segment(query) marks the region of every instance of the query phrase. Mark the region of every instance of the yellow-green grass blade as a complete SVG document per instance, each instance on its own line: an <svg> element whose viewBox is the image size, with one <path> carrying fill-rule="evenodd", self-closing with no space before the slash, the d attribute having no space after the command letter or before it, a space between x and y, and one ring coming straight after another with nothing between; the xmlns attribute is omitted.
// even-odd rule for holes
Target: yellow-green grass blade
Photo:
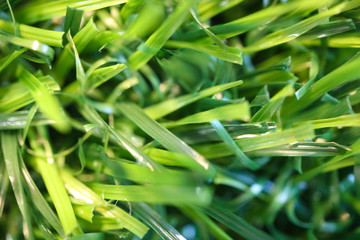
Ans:
<svg viewBox="0 0 360 240"><path fill-rule="evenodd" d="M61 106L56 97L51 94L46 86L37 78L32 74L28 71L24 69L22 71L20 80L29 90L32 96L38 105L41 111L51 120L55 122L54 126L60 131L65 132L70 130L70 127L66 119L64 111Z"/></svg>
<svg viewBox="0 0 360 240"><path fill-rule="evenodd" d="M23 232L25 239L31 240L35 239L34 234L32 229L32 225L30 212L29 205L26 198L22 181L21 172L21 165L20 160L18 156L18 145L16 136L16 132L5 131L1 131L1 142L3 155L6 167L12 188L14 192L15 198L23 218Z"/></svg>
<svg viewBox="0 0 360 240"><path fill-rule="evenodd" d="M241 81L233 82L215 86L202 90L202 91L178 97L174 99L170 99L148 107L144 109L145 113L155 120L165 116L183 107L201 99L223 91L240 85L244 82Z"/></svg>

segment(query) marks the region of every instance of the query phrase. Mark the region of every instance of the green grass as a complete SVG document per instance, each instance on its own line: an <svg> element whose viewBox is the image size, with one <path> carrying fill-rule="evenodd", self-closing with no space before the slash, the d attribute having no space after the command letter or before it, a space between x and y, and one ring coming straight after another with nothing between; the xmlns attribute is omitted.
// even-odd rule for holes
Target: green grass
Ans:
<svg viewBox="0 0 360 240"><path fill-rule="evenodd" d="M360 57L358 52L360 45L360 0L290 0L286 1L202 0L89 0L29 1L7 0L0 7L0 239L26 240L39 239L99 240L110 239L227 239L267 240L338 239L358 239L360 215Z"/></svg>

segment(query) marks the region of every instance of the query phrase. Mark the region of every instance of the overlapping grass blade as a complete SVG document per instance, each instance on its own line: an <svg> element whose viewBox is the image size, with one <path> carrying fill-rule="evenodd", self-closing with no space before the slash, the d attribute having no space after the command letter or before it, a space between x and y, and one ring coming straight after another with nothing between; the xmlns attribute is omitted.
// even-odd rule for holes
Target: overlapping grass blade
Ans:
<svg viewBox="0 0 360 240"><path fill-rule="evenodd" d="M1 133L1 140L2 150L4 157L6 167L12 188L19 208L23 218L23 233L25 238L30 240L35 239L32 227L31 215L27 199L25 196L23 185L21 179L21 168L20 161L18 157L18 144L16 138L16 132L2 131Z"/></svg>
<svg viewBox="0 0 360 240"><path fill-rule="evenodd" d="M285 130L281 132L272 133L264 135L245 138L235 140L235 143L245 152L277 146L296 142L305 140L310 139L314 137L314 132L313 128L311 124L307 124L294 128ZM195 151L196 150L205 157L210 159L232 155L234 153L229 150L224 143L216 143L214 144L209 144L194 146Z"/></svg>
<svg viewBox="0 0 360 240"><path fill-rule="evenodd" d="M207 205L210 203L212 196L212 190L205 186L178 186L175 188L170 185L155 185L151 186L129 185L118 185L96 184L91 184L91 188L99 195L107 199L126 201L135 202L144 202L151 203L168 204L177 205L182 204L203 205Z"/></svg>
<svg viewBox="0 0 360 240"><path fill-rule="evenodd" d="M170 99L149 107L145 108L145 113L155 120L167 115L183 107L201 99L212 95L225 90L241 85L243 81L237 81L230 83L219 85L194 93L182 96L174 99Z"/></svg>
<svg viewBox="0 0 360 240"><path fill-rule="evenodd" d="M61 176L63 180L66 184L66 187L69 193L76 199L81 201L85 204L93 204L96 208L96 210L106 217L114 217L119 218L122 222L124 227L135 234L141 238L145 235L148 229L145 225L135 218L120 208L118 207L109 205L107 202L94 192L88 187L72 176L68 171L64 170L65 171L61 171Z"/></svg>
<svg viewBox="0 0 360 240"><path fill-rule="evenodd" d="M129 61L129 65L134 69L139 69L149 61L160 49L177 29L181 24L189 13L189 9L196 3L192 0L185 0L180 2L173 12L171 13L154 33L147 39L145 43L141 45L137 51L132 55L130 56Z"/></svg>
<svg viewBox="0 0 360 240"><path fill-rule="evenodd" d="M250 224L240 217L234 214L227 210L219 208L220 207L215 206L211 206L204 211L210 216L227 226L244 238L250 240L273 240L274 238L259 229L256 228Z"/></svg>
<svg viewBox="0 0 360 240"><path fill-rule="evenodd" d="M154 230L160 237L164 239L175 240L185 240L184 236L181 235L174 227L169 224L163 219L161 217L159 214L147 205L143 203L133 203L133 208L136 214Z"/></svg>
<svg viewBox="0 0 360 240"><path fill-rule="evenodd" d="M81 10L87 11L91 11L104 8L115 5L121 4L126 2L126 0L107 0L103 1L97 0L84 1L78 0L63 0L55 2L39 2L41 1L29 2L28 4L24 4L21 8L14 12L17 20L21 22L26 23L33 23L52 18L57 17L65 16L67 7L74 8Z"/></svg>
<svg viewBox="0 0 360 240"><path fill-rule="evenodd" d="M198 166L198 170L203 172L206 177L212 178L215 173L215 171L208 161L203 157L182 141L174 135L168 130L151 118L141 109L137 105L121 103L119 106L119 110L127 117L130 119L143 130L170 151L179 152L187 155L194 159L193 165Z"/></svg>
<svg viewBox="0 0 360 240"><path fill-rule="evenodd" d="M70 128L67 121L63 110L59 102L54 96L50 94L48 88L41 82L31 73L24 69L21 74L21 78L20 79L23 84L29 89L32 96L35 100L39 107L42 112L47 115L47 117L55 122L54 126L60 131L66 132Z"/></svg>
<svg viewBox="0 0 360 240"><path fill-rule="evenodd" d="M35 157L33 158L34 164L36 168L40 173L54 205L64 230L64 234L68 235L77 229L78 227L77 221L69 198L66 192L63 181L62 181L60 176L58 167L56 164L55 160L52 156L52 152L50 144L46 138L44 130L40 130L42 135L41 138L43 139L44 149L39 146L34 139L34 136L32 136L31 144L35 152L40 154L48 156L47 158Z"/></svg>
<svg viewBox="0 0 360 240"><path fill-rule="evenodd" d="M35 206L37 207L39 211L44 217L47 221L57 232L61 237L65 237L65 234L62 226L59 219L55 214L37 187L32 178L23 161L21 161L21 170L24 177L26 184L27 182L27 187L26 189L31 197Z"/></svg>

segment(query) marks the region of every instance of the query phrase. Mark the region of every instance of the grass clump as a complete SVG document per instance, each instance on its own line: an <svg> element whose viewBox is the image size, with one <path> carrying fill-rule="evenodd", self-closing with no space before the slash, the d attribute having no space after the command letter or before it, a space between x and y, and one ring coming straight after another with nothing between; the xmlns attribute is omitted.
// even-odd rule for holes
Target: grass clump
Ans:
<svg viewBox="0 0 360 240"><path fill-rule="evenodd" d="M148 0L26 1L8 0L0 6L0 227L1 239L191 239L355 239L359 237L360 142L359 117L360 90L359 22L360 0L223 1L219 0Z"/></svg>

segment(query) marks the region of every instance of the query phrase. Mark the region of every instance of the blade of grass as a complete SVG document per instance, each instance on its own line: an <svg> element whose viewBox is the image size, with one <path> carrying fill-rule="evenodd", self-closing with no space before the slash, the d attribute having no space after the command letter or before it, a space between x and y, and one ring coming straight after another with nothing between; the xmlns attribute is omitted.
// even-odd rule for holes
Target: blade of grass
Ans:
<svg viewBox="0 0 360 240"><path fill-rule="evenodd" d="M280 91L270 99L270 102L264 105L250 120L251 123L265 121L269 121L276 111L277 111L281 108L286 97L290 96L294 94L293 83L290 83Z"/></svg>
<svg viewBox="0 0 360 240"><path fill-rule="evenodd" d="M23 228L23 233L25 238L30 240L35 239L33 231L29 206L24 192L23 185L21 181L21 175L20 162L18 156L18 144L16 138L16 132L0 131L1 139L2 151L3 153L6 167L8 174L14 193L16 200L24 221Z"/></svg>
<svg viewBox="0 0 360 240"><path fill-rule="evenodd" d="M238 234L246 239L251 240L274 240L274 238L269 235L261 230L256 228L250 224L240 217L227 210L220 208L216 206L211 206L205 210L206 215L207 214L231 229Z"/></svg>
<svg viewBox="0 0 360 240"><path fill-rule="evenodd" d="M235 140L236 144L245 152L277 146L301 141L309 139L314 138L314 132L313 128L311 124L307 124L294 128L285 130L281 132L272 133L259 136L243 138ZM196 150L206 158L210 159L232 155L233 153L228 150L227 146L223 143L217 143L213 144L209 144L194 146L195 151Z"/></svg>
<svg viewBox="0 0 360 240"><path fill-rule="evenodd" d="M215 223L205 214L199 210L193 207L185 207L181 208L181 211L191 218L192 220L204 223L209 229L209 232L217 239L225 240L229 240L233 239L227 234Z"/></svg>
<svg viewBox="0 0 360 240"><path fill-rule="evenodd" d="M50 47L47 45L42 43L37 40L33 40L7 35L0 33L0 40L4 42L6 42L22 47L29 49L45 56L48 61L51 62L54 57L54 50Z"/></svg>
<svg viewBox="0 0 360 240"><path fill-rule="evenodd" d="M313 84L312 89L305 94L301 99L301 102L295 99L291 99L286 105L287 110L286 114L294 113L304 109L312 103L321 97L327 92L344 83L354 80L360 76L357 70L360 63L360 58L358 55L357 57L337 68Z"/></svg>
<svg viewBox="0 0 360 240"><path fill-rule="evenodd" d="M234 120L249 121L250 117L249 105L247 101L239 103L231 104L212 109L194 114L181 119L175 122L171 122L162 124L167 128L188 124L203 123L218 120L220 121L225 120Z"/></svg>
<svg viewBox="0 0 360 240"><path fill-rule="evenodd" d="M62 226L59 219L55 214L37 187L32 178L23 161L22 159L21 164L21 170L27 185L28 194L30 195L32 200L34 204L47 221L57 232L60 236L64 238L65 234Z"/></svg>
<svg viewBox="0 0 360 240"><path fill-rule="evenodd" d="M161 218L161 216L147 205L143 203L132 203L133 208L135 213L163 239L176 240L185 240L185 239L176 229Z"/></svg>
<svg viewBox="0 0 360 240"><path fill-rule="evenodd" d="M34 157L33 160L35 167L40 173L51 198L53 202L61 223L63 227L65 235L68 235L75 230L78 226L76 218L69 198L67 194L65 189L64 184L60 176L58 167L56 164L55 159L51 158L52 154L51 146L45 136L44 130L39 129L41 134L40 139L41 137L44 149L40 148L42 147L36 143L35 136L31 136L31 144L35 152L43 155L50 156L46 158ZM30 133L33 135L33 132L28 132Z"/></svg>
<svg viewBox="0 0 360 240"><path fill-rule="evenodd" d="M206 97L231 88L241 85L243 81L237 81L212 87L203 90L197 93L188 94L174 99L170 99L144 109L145 113L155 120L167 115L183 107L201 99Z"/></svg>
<svg viewBox="0 0 360 240"><path fill-rule="evenodd" d="M246 155L245 154L235 142L230 135L223 126L218 120L215 120L210 122L210 123L215 130L216 132L223 141L228 147L229 149L235 153L235 155L239 162L250 169L254 170L259 168L261 166L260 165L252 160Z"/></svg>
<svg viewBox="0 0 360 240"><path fill-rule="evenodd" d="M20 36L26 39L37 40L42 43L50 46L57 47L62 47L62 40L61 40L64 33L65 32L54 31L23 24L18 24L18 28L19 30ZM0 19L0 27L1 29L6 31L11 34L14 33L14 27L12 23L5 20Z"/></svg>
<svg viewBox="0 0 360 240"><path fill-rule="evenodd" d="M175 188L170 185L155 185L149 186L131 185L118 185L96 184L90 184L93 191L107 199L135 202L142 202L177 205L179 204L186 203L194 205L208 205L210 202L212 193L211 189L205 186L198 186L194 187L190 186L178 186Z"/></svg>
<svg viewBox="0 0 360 240"><path fill-rule="evenodd" d="M145 225L135 218L127 213L119 207L113 206L109 206L108 203L99 196L88 187L74 177L67 171L61 171L61 176L66 185L65 185L68 191L71 195L78 200L80 200L84 203L91 204L95 204L96 210L106 217L114 217L118 218L122 221L125 228L132 232L142 239L148 230L148 229Z"/></svg>
<svg viewBox="0 0 360 240"><path fill-rule="evenodd" d="M69 30L71 36L75 36L78 31L80 30L80 26L82 18L84 11L67 7L66 12L66 14L64 26L64 31L66 34ZM63 36L63 40L62 44L64 47L67 43L67 40L65 34Z"/></svg>
<svg viewBox="0 0 360 240"><path fill-rule="evenodd" d="M5 57L0 60L0 73L13 61L23 53L27 50L24 47L23 49L17 50L16 50L9 55Z"/></svg>
<svg viewBox="0 0 360 240"><path fill-rule="evenodd" d="M198 166L198 170L202 172L206 176L209 178L213 177L215 173L215 170L206 159L199 154L186 144L157 122L150 117L141 109L137 105L131 104L121 103L119 106L119 110L127 117L148 134L160 143L166 148L171 151L178 152L185 154L189 156L194 159L193 166Z"/></svg>
<svg viewBox="0 0 360 240"><path fill-rule="evenodd" d="M358 7L354 0L349 2L344 2L339 4L332 8L327 11L321 12L298 23L288 28L277 31L264 37L259 41L247 47L243 48L243 52L247 53L259 51L281 44L292 40L305 33L317 26L323 23L330 17L334 15L338 14L349 9Z"/></svg>
<svg viewBox="0 0 360 240"><path fill-rule="evenodd" d="M54 125L59 131L66 132L70 130L70 127L67 121L64 113L62 108L60 104L56 98L50 94L48 88L44 84L40 82L38 78L37 78L29 72L23 68L21 75L20 81L29 89L31 94L35 100L39 107L42 112L47 115L48 119L55 121Z"/></svg>
<svg viewBox="0 0 360 240"><path fill-rule="evenodd" d="M160 26L146 41L133 55L131 55L128 62L131 67L136 70L139 69L149 61L160 49L179 27L185 19L189 13L189 9L196 3L192 0L185 0L180 2L173 12L170 14Z"/></svg>
<svg viewBox="0 0 360 240"><path fill-rule="evenodd" d="M78 0L60 0L62 1L50 2L44 2L40 1L30 2L24 5L16 11L15 10L15 15L18 21L25 23L33 23L57 17L65 16L67 7L74 8L85 11L91 11L104 8L115 5L118 5L126 2L126 0L90 0L86 1Z"/></svg>
<svg viewBox="0 0 360 240"><path fill-rule="evenodd" d="M164 167L153 160L140 149L132 144L129 140L107 124L99 115L96 111L86 104L84 107L84 111L82 112L83 116L100 127L101 128L105 129L115 138L119 145L125 147L134 157L139 163L144 165L146 166L153 171L165 171Z"/></svg>

